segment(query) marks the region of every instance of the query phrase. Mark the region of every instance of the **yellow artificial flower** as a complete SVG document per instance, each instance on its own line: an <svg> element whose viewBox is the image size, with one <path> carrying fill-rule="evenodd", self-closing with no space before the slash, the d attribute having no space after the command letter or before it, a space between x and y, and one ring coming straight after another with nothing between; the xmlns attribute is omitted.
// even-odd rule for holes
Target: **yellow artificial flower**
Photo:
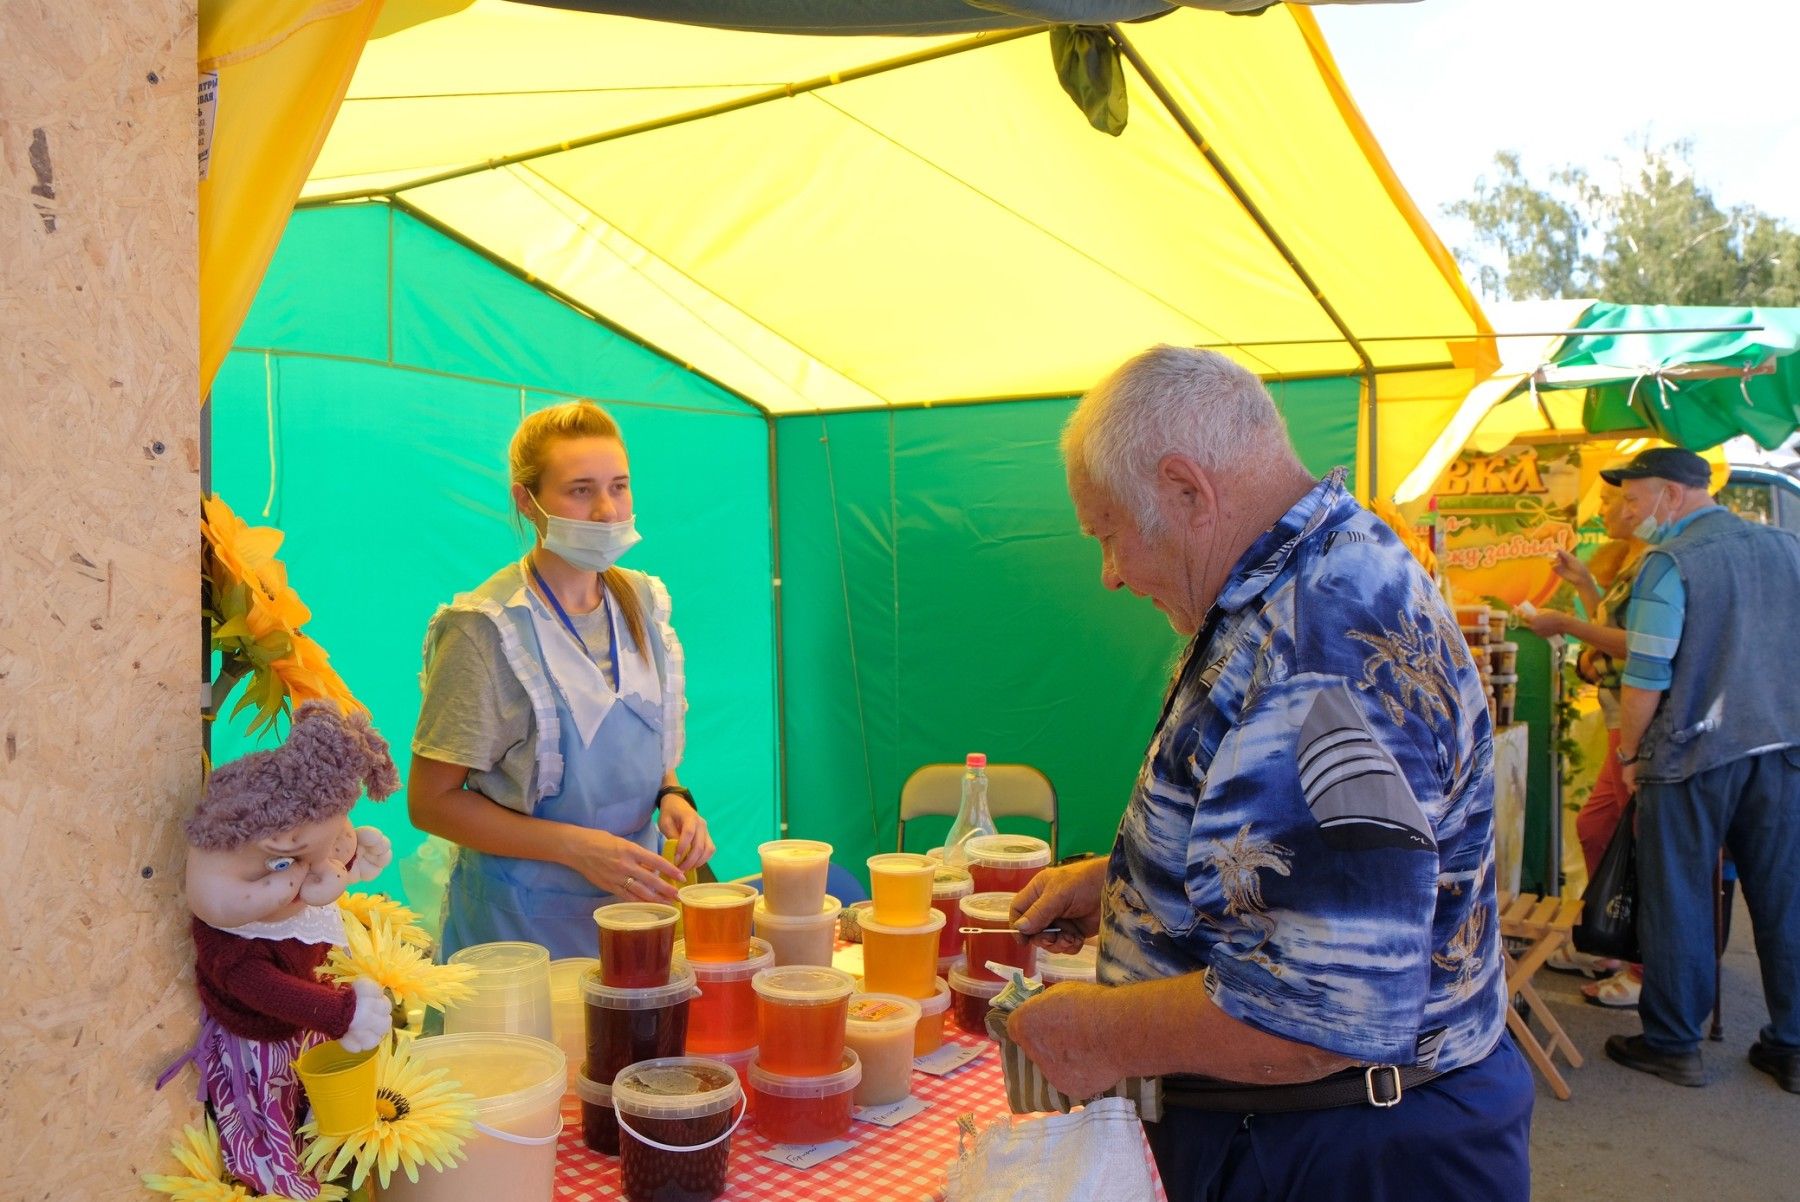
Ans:
<svg viewBox="0 0 1800 1202"><path fill-rule="evenodd" d="M274 527L251 527L218 496L203 498L202 532L214 556L217 566L229 573L234 580L261 583L265 592L273 593L286 584L285 571L274 556L285 535Z"/></svg>
<svg viewBox="0 0 1800 1202"><path fill-rule="evenodd" d="M367 710L351 693L347 685L329 663L329 657L322 646L308 636L297 632L292 634L289 654L273 661L271 666L285 686L293 702L298 703L317 698L329 699L347 713L354 709Z"/></svg>
<svg viewBox="0 0 1800 1202"><path fill-rule="evenodd" d="M410 1057L411 1037L402 1035L383 1041L377 1052L377 1113L373 1122L346 1136L320 1136L312 1119L302 1126L300 1136L308 1141L301 1164L311 1172L328 1163L323 1175L335 1178L353 1163L352 1188L360 1188L373 1172L384 1189L397 1168L416 1184L420 1165L427 1164L441 1171L452 1167L463 1158L462 1145L473 1129L474 1099L441 1068L428 1070Z"/></svg>
<svg viewBox="0 0 1800 1202"><path fill-rule="evenodd" d="M263 605L267 620L297 631L310 617L310 612L288 583L285 566L274 556L285 535L273 527L250 527L216 496L204 499L202 531L213 558L215 589L222 590L235 582L245 584Z"/></svg>
<svg viewBox="0 0 1800 1202"><path fill-rule="evenodd" d="M209 1116L202 1127L184 1126L182 1136L170 1150L184 1172L180 1174L141 1174L141 1181L150 1191L167 1195L179 1202L297 1202L285 1194L261 1194L236 1181L226 1170L216 1125ZM317 1202L340 1202L347 1197L347 1190L337 1185L321 1185Z"/></svg>
<svg viewBox="0 0 1800 1202"><path fill-rule="evenodd" d="M370 914L366 926L363 922L345 924L346 947L333 948L320 972L325 977L342 983L361 976L375 981L405 1009L438 1007L470 997L474 993L468 982L477 972L472 965L433 965L422 949L407 942L386 915Z"/></svg>
<svg viewBox="0 0 1800 1202"><path fill-rule="evenodd" d="M377 918L385 919L391 926L394 936L404 943L422 949L428 947L430 939L424 929L417 925L419 916L416 912L381 893L347 893L340 897L339 904L346 914L366 929L371 928Z"/></svg>

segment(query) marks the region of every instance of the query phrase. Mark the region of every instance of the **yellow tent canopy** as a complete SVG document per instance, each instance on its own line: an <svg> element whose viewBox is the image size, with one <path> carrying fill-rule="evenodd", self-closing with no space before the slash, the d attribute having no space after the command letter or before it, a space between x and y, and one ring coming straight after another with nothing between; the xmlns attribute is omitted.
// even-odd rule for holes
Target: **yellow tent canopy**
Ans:
<svg viewBox="0 0 1800 1202"><path fill-rule="evenodd" d="M1129 125L1117 139L1094 131L1060 88L1044 28L947 38L811 37L740 33L482 0L423 6L449 12L370 40L301 196L304 205L382 198L407 209L557 295L731 388L772 414L1076 394L1144 345L1160 341L1222 348L1270 379L1360 375L1409 398L1460 398L1492 364L1485 321L1442 246L1397 182L1344 88L1311 14L1283 6L1251 20L1191 10L1116 30L1128 61ZM1434 431L1382 430L1378 454L1409 464Z"/></svg>

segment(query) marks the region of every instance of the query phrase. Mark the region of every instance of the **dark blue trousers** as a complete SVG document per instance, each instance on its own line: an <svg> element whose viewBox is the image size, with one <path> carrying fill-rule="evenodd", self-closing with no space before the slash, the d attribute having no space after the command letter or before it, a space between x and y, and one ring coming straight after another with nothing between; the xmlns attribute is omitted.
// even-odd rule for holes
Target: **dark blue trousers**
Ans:
<svg viewBox="0 0 1800 1202"><path fill-rule="evenodd" d="M1675 784L1641 783L1638 796L1639 934L1645 976L1640 1009L1646 1043L1661 1051L1684 1052L1699 1048L1706 1018L1714 1003L1713 873L1721 845L1730 851L1750 913L1771 1021L1759 1037L1773 1052L1800 1051L1800 748L1749 755Z"/></svg>
<svg viewBox="0 0 1800 1202"><path fill-rule="evenodd" d="M1389 1109L1357 1106L1279 1114L1249 1115L1166 1107L1162 1122L1144 1125L1170 1202L1414 1202L1421 1199L1462 1199L1471 1202L1527 1202L1530 1196L1529 1131L1535 1092L1528 1065L1507 1035L1487 1058L1406 1091L1399 1105Z"/></svg>

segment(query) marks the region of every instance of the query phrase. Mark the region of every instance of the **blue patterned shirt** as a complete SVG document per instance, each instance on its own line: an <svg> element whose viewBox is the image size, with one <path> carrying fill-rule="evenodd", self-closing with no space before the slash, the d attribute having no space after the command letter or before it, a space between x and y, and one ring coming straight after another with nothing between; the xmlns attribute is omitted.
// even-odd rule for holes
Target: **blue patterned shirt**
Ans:
<svg viewBox="0 0 1800 1202"><path fill-rule="evenodd" d="M1483 687L1455 620L1429 580L1390 529L1345 493L1336 472L1314 488L1241 557L1178 671L1110 856L1100 941L1099 980L1114 985L1205 970L1211 999L1227 1014L1260 1030L1366 1062L1455 1068L1484 1058L1504 1029L1504 980L1496 917L1491 728Z"/></svg>

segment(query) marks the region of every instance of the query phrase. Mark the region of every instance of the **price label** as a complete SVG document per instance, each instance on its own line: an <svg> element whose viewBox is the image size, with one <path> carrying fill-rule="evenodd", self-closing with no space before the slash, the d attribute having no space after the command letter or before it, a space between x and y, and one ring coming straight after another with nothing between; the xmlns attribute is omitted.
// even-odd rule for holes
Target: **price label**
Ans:
<svg viewBox="0 0 1800 1202"><path fill-rule="evenodd" d="M858 1106L853 1114L856 1120L890 1129L928 1109L928 1103L916 1097L910 1096L897 1102L876 1106Z"/></svg>
<svg viewBox="0 0 1800 1202"><path fill-rule="evenodd" d="M971 1045L956 1043L947 1043L936 1051L915 1059L914 1064L915 1069L936 1076L943 1076L955 1071L983 1055L987 1047L986 1043Z"/></svg>
<svg viewBox="0 0 1800 1202"><path fill-rule="evenodd" d="M758 1154L763 1157L787 1166L802 1169L814 1167L855 1147L855 1142L847 1140L837 1140L823 1143L806 1145L796 1144L781 1144L762 1150Z"/></svg>

